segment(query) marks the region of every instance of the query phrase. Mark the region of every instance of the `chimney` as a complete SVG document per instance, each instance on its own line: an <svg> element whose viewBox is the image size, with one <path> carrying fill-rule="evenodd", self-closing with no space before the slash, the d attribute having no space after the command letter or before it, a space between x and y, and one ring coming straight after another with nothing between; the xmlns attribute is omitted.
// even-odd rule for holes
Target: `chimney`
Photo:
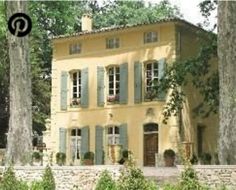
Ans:
<svg viewBox="0 0 236 190"><path fill-rule="evenodd" d="M91 14L83 14L81 21L82 23L82 29L83 33L85 31L92 31L92 18Z"/></svg>

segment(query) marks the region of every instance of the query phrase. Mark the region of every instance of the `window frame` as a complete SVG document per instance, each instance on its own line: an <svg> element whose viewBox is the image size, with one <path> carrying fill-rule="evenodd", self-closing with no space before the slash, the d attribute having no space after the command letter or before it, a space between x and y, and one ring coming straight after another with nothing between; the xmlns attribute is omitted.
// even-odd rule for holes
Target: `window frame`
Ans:
<svg viewBox="0 0 236 190"><path fill-rule="evenodd" d="M107 102L112 103L118 102L119 101L120 87L120 69L119 65L111 65L106 68L107 74ZM110 69L112 69L112 74L108 73L110 72ZM110 87L110 85L111 83L113 87ZM110 77L112 77L112 80L110 80ZM109 92L114 91L111 93Z"/></svg>
<svg viewBox="0 0 236 190"><path fill-rule="evenodd" d="M111 37L113 38L106 38L106 49L118 49L120 46L120 38L116 37Z"/></svg>
<svg viewBox="0 0 236 190"><path fill-rule="evenodd" d="M70 103L71 107L75 107L80 105L81 95L82 88L82 84L81 80L82 80L81 70L76 70L71 72L70 71L71 81L71 86L70 90L71 94L71 99ZM74 80L74 74L76 74L76 80ZM76 88L76 91L73 90ZM73 83L76 82L76 84Z"/></svg>
<svg viewBox="0 0 236 190"><path fill-rule="evenodd" d="M144 100L156 100L158 95L158 88L155 89L155 87L157 87L153 81L157 81L158 84L159 80L159 62L157 60L153 60L144 63ZM149 69L151 76L152 77L148 77L148 68L147 70L148 65L151 65L151 69ZM151 84L149 86L148 84L148 80L149 80Z"/></svg>
<svg viewBox="0 0 236 190"><path fill-rule="evenodd" d="M144 44L146 44L158 42L158 32L156 31L147 31L149 32L144 32Z"/></svg>
<svg viewBox="0 0 236 190"><path fill-rule="evenodd" d="M70 131L70 156L73 161L78 160L82 159L81 158L81 139L82 141L81 129L79 128L72 128ZM75 147L72 148L72 144L73 146L74 144L71 143L75 141ZM72 135L72 131L75 130L75 135ZM74 151L73 148L75 148L75 152L72 151Z"/></svg>
<svg viewBox="0 0 236 190"><path fill-rule="evenodd" d="M82 46L81 43L72 43L70 44L69 45L69 55L80 54L82 50Z"/></svg>
<svg viewBox="0 0 236 190"><path fill-rule="evenodd" d="M108 126L107 131L107 144L110 145L119 145L120 143L120 130L118 126L114 125L110 126ZM110 133L109 135L109 129L113 130L112 131L111 135ZM118 133L115 132L117 132L116 129L118 130Z"/></svg>

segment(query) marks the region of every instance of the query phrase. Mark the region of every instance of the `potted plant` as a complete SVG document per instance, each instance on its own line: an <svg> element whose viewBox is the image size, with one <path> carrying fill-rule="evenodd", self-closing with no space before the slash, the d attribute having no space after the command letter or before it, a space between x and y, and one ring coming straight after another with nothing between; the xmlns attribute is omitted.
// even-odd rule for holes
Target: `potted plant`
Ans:
<svg viewBox="0 0 236 190"><path fill-rule="evenodd" d="M175 157L175 153L172 149L168 149L164 151L164 155L165 165L167 167L173 167L174 165Z"/></svg>
<svg viewBox="0 0 236 190"><path fill-rule="evenodd" d="M198 159L196 155L194 154L193 153L191 160L190 158L190 163L193 165L198 163Z"/></svg>
<svg viewBox="0 0 236 190"><path fill-rule="evenodd" d="M40 163L42 159L42 154L39 152L35 152L37 151L33 152L32 157L33 161L33 165L39 165L42 163Z"/></svg>
<svg viewBox="0 0 236 190"><path fill-rule="evenodd" d="M200 160L201 164L206 165L210 165L211 163L212 155L211 157L210 153L204 153L200 156Z"/></svg>
<svg viewBox="0 0 236 190"><path fill-rule="evenodd" d="M119 164L124 164L128 159L129 155L129 151L125 149L125 150L122 151L122 157L119 161Z"/></svg>
<svg viewBox="0 0 236 190"><path fill-rule="evenodd" d="M83 164L86 165L93 165L94 163L94 153L90 151L86 152L84 155Z"/></svg>
<svg viewBox="0 0 236 190"><path fill-rule="evenodd" d="M59 166L61 166L65 164L66 158L66 154L62 152L58 152L56 155L56 161Z"/></svg>

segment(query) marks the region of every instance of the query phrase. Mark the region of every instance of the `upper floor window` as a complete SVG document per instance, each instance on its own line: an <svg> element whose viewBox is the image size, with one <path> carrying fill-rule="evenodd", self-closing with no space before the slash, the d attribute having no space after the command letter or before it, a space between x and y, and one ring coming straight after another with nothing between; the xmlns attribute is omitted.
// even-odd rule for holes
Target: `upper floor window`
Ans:
<svg viewBox="0 0 236 190"><path fill-rule="evenodd" d="M144 43L148 43L157 42L157 32L148 32L144 33Z"/></svg>
<svg viewBox="0 0 236 190"><path fill-rule="evenodd" d="M81 44L77 43L75 44L70 44L69 48L69 52L70 56L72 54L77 54L81 53Z"/></svg>
<svg viewBox="0 0 236 190"><path fill-rule="evenodd" d="M71 158L74 162L75 159L80 159L81 145L81 129L76 128L71 130L70 141L71 154Z"/></svg>
<svg viewBox="0 0 236 190"><path fill-rule="evenodd" d="M71 72L72 82L72 95L71 104L72 106L76 106L80 104L81 92L81 71L79 70L77 71L76 71L72 73Z"/></svg>
<svg viewBox="0 0 236 190"><path fill-rule="evenodd" d="M157 76L159 75L158 68L158 63L156 60L155 62L147 63L145 66L145 99L151 99L151 100L157 97L157 89L159 77Z"/></svg>
<svg viewBox="0 0 236 190"><path fill-rule="evenodd" d="M110 39L106 39L106 48L108 49L112 49L119 48L120 44L119 38L108 38Z"/></svg>
<svg viewBox="0 0 236 190"><path fill-rule="evenodd" d="M107 133L108 137L108 144L111 145L115 145L119 144L120 140L120 134L119 127L115 126L110 126L112 127L108 127L108 135Z"/></svg>
<svg viewBox="0 0 236 190"><path fill-rule="evenodd" d="M108 102L115 102L119 100L120 81L120 71L119 66L112 66L114 67L109 67L108 70L108 99L107 97Z"/></svg>

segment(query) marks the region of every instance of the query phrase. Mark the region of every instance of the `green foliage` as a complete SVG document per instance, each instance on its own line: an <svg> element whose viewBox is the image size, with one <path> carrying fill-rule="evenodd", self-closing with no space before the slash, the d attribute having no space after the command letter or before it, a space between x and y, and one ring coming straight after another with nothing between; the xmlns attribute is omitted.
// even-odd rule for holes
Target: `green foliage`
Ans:
<svg viewBox="0 0 236 190"><path fill-rule="evenodd" d="M122 153L122 157L124 158L128 158L129 154L130 154L129 150L123 150Z"/></svg>
<svg viewBox="0 0 236 190"><path fill-rule="evenodd" d="M205 19L203 23L203 26L207 26L206 27L210 25L210 21L209 17L211 16L212 11L214 11L217 7L217 0L204 0L206 1L202 1L199 3L200 11L202 15ZM214 30L216 27L216 22L215 25L214 25L212 30Z"/></svg>
<svg viewBox="0 0 236 190"><path fill-rule="evenodd" d="M84 155L84 159L94 160L94 153L90 151L88 153L87 151Z"/></svg>
<svg viewBox="0 0 236 190"><path fill-rule="evenodd" d="M0 190L55 190L55 181L50 167L48 166L47 166L44 172L43 176L42 181L34 181L30 186L30 188L27 184L27 183L17 179L14 172L12 167L8 167L5 172L4 171L3 177L0 181Z"/></svg>
<svg viewBox="0 0 236 190"><path fill-rule="evenodd" d="M64 165L66 160L66 154L62 152L58 152L56 155L56 160L57 164L62 165Z"/></svg>
<svg viewBox="0 0 236 190"><path fill-rule="evenodd" d="M121 174L118 180L117 188L120 190L157 190L157 187L155 183L146 179L145 178L141 169L137 168L133 158L133 156L130 152L130 155L124 168L121 172Z"/></svg>
<svg viewBox="0 0 236 190"><path fill-rule="evenodd" d="M42 181L36 181L32 183L31 186L30 190L44 190L44 187Z"/></svg>
<svg viewBox="0 0 236 190"><path fill-rule="evenodd" d="M12 167L8 167L5 172L4 171L3 177L0 183L0 190L11 190L15 189L20 190L28 190L28 187L26 183L22 181L17 179L14 172Z"/></svg>
<svg viewBox="0 0 236 190"><path fill-rule="evenodd" d="M167 67L165 75L160 81L158 88L164 91L171 89L170 97L168 102L167 102L163 112L164 117L163 122L167 123L168 118L172 115L177 116L180 112L182 110L185 99L184 87L188 84L191 85L202 95L203 99L192 111L195 113L195 116L206 117L213 113L214 114L218 112L219 102L219 81L218 70L214 69L217 66L212 62L210 62L212 59L217 57L217 43L216 35L212 34L205 34L199 33L199 37L204 38L207 43L203 44L200 49L198 54L194 57L182 60L177 61Z"/></svg>
<svg viewBox="0 0 236 190"><path fill-rule="evenodd" d="M42 159L42 156L40 152L35 152L37 151L33 152L32 157L34 159L38 160Z"/></svg>
<svg viewBox="0 0 236 190"><path fill-rule="evenodd" d="M172 149L169 149L165 150L163 155L165 159L166 158L175 158L175 153Z"/></svg>
<svg viewBox="0 0 236 190"><path fill-rule="evenodd" d="M117 190L116 185L116 183L112 178L110 174L107 170L104 170L101 174L97 183L96 186L95 190Z"/></svg>
<svg viewBox="0 0 236 190"><path fill-rule="evenodd" d="M178 8L176 6L172 6L167 0L164 0L157 4L153 4L149 3L147 7L144 1L140 0L138 1L110 1L104 2L104 4L100 7L99 11L93 11L94 18L95 22L94 21L95 28L107 27L114 26L125 25L145 23L149 23L154 22L160 19L178 16L180 17L181 15Z"/></svg>
<svg viewBox="0 0 236 190"><path fill-rule="evenodd" d="M42 185L44 189L45 190L55 190L55 181L51 168L48 166L47 166L44 172L42 179Z"/></svg>
<svg viewBox="0 0 236 190"><path fill-rule="evenodd" d="M200 181L199 183L197 175L196 173L192 167L191 166L187 166L183 172L182 172L181 176L181 180L179 186L181 189L186 190L206 190L209 189L200 184Z"/></svg>
<svg viewBox="0 0 236 190"><path fill-rule="evenodd" d="M121 172L121 175L118 181L118 185L117 186L119 190L157 190L157 185L153 182L146 179L145 178L142 171L139 168L135 167L128 167Z"/></svg>
<svg viewBox="0 0 236 190"><path fill-rule="evenodd" d="M190 163L193 164L197 164L198 163L198 159L196 155L194 154L193 153L191 160L190 158Z"/></svg>
<svg viewBox="0 0 236 190"><path fill-rule="evenodd" d="M210 153L202 153L200 156L201 164L211 164L212 157Z"/></svg>

